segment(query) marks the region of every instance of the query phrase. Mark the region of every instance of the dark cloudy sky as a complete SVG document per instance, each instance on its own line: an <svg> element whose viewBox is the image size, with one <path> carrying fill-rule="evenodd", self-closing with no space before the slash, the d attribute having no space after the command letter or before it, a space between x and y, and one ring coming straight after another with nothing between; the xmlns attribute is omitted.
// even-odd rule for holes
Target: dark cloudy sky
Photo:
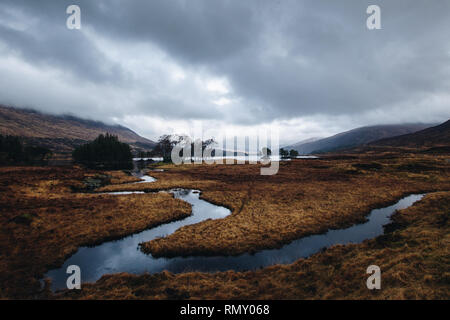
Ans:
<svg viewBox="0 0 450 320"><path fill-rule="evenodd" d="M184 132L193 124L201 124L205 127L225 128L240 132L265 125L277 126L285 143L316 136L324 136L363 125L406 122L439 122L450 118L450 1L315 0L145 0L70 0L0 0L0 103L32 108L53 113L71 113L78 116L123 124L152 139L163 133ZM366 8L370 3L381 6L382 30L368 30L366 26ZM82 30L69 30L66 26L66 7L75 3L81 7Z"/></svg>

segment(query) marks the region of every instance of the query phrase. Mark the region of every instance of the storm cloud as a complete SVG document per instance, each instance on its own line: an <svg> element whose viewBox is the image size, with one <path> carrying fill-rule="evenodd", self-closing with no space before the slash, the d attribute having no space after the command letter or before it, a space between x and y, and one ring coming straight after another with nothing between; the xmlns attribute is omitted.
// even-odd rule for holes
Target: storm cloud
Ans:
<svg viewBox="0 0 450 320"><path fill-rule="evenodd" d="M204 125L237 128L270 124L278 126L285 140L291 142L313 136L330 134L363 125L405 122L439 122L449 118L450 56L450 21L448 17L450 3L444 0L431 2L346 0L342 1L254 0L167 0L137 1L113 0L59 1L3 0L0 5L0 103L29 107L52 113L71 113L79 116L124 124L151 138L166 132L185 130L194 121L202 121ZM66 26L66 8L73 3L81 7L82 30L69 30ZM371 4L380 5L382 30L368 30L366 26L366 8Z"/></svg>

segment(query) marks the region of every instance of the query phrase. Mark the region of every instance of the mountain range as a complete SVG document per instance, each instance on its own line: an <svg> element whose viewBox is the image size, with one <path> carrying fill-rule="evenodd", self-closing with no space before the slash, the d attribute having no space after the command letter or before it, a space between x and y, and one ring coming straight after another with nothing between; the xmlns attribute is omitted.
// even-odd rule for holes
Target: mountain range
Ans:
<svg viewBox="0 0 450 320"><path fill-rule="evenodd" d="M313 137L311 138L305 139L300 141L293 144L284 146L283 148L289 150L293 149L298 151L297 148L305 144L317 141L318 140L323 139L319 137Z"/></svg>
<svg viewBox="0 0 450 320"><path fill-rule="evenodd" d="M47 147L57 154L69 155L75 147L94 139L100 134L108 133L118 136L120 141L128 143L134 151L148 151L154 148L157 143L139 135L130 129L119 125L109 125L102 122L83 119L67 115L50 115L27 109L19 109L0 105L0 134L19 136L33 144ZM301 154L309 154L331 152L348 149L361 148L369 149L390 148L442 148L446 149L450 147L450 119L441 125L420 123L412 124L381 125L361 127L325 138L310 138L282 148L289 150L292 149L296 150Z"/></svg>
<svg viewBox="0 0 450 320"><path fill-rule="evenodd" d="M389 138L386 138L369 143L368 146L396 147L411 148L437 148L446 147L450 146L450 119L442 124L424 129L417 132L411 133Z"/></svg>
<svg viewBox="0 0 450 320"><path fill-rule="evenodd" d="M419 131L434 125L435 124L429 124L418 123L414 124L403 124L383 125L369 126L357 128L352 130L340 133L333 136L313 141L301 142L284 147L286 149L292 149L296 150L301 154L321 153L341 150L363 145L382 139L403 135Z"/></svg>
<svg viewBox="0 0 450 320"><path fill-rule="evenodd" d="M136 151L146 151L151 149L155 146L155 142L140 136L130 129L119 125L109 125L102 122L82 119L77 117L66 115L50 115L27 109L21 109L4 106L0 106L0 134L19 136L32 143L44 146L59 154L71 153L74 147L95 139L100 134L109 133L118 136L119 140L127 143Z"/></svg>

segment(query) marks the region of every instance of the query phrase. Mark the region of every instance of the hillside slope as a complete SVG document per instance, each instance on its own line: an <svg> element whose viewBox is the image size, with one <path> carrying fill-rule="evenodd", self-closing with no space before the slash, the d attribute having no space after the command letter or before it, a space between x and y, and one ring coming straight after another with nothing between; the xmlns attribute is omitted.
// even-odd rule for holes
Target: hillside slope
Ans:
<svg viewBox="0 0 450 320"><path fill-rule="evenodd" d="M291 150L292 149L297 150L297 148L299 148L303 145L309 143L317 141L323 138L321 137L313 137L308 139L302 140L293 144L284 146L283 148L287 150Z"/></svg>
<svg viewBox="0 0 450 320"><path fill-rule="evenodd" d="M148 150L154 147L155 142L140 136L131 130L125 127L117 125L108 125L101 122L81 119L71 116L59 116L44 114L37 111L0 106L0 134L7 135L21 136L34 143L48 147L53 151L57 153L68 153L76 146L94 139L100 134L109 133L118 136L119 140L130 144L134 150Z"/></svg>
<svg viewBox="0 0 450 320"><path fill-rule="evenodd" d="M427 128L423 130L416 132L412 133L389 138L382 139L369 143L369 146L401 147L416 148L422 148L450 146L450 120L436 126Z"/></svg>
<svg viewBox="0 0 450 320"><path fill-rule="evenodd" d="M358 128L329 137L312 142L302 144L294 148L300 153L303 154L317 153L341 150L341 149L350 148L362 145L381 139L415 132L431 126L433 124L400 124L396 125L382 125L363 127Z"/></svg>

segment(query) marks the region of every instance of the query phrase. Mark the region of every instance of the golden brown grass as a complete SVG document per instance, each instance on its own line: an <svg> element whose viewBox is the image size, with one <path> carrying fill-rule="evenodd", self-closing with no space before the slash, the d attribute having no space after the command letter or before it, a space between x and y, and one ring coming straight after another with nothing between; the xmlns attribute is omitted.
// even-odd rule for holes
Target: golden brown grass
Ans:
<svg viewBox="0 0 450 320"><path fill-rule="evenodd" d="M358 244L344 246L339 245L314 255L307 259L301 259L290 265L277 265L256 271L242 272L221 272L212 274L195 272L180 274L165 272L153 275L140 275L120 274L104 276L94 284L85 284L81 291L65 291L58 298L93 299L266 299L450 299L450 274L448 268L450 261L450 225L449 221L450 203L450 192L440 192L429 195L409 208L396 213L387 233L374 239ZM366 268L373 263L381 268L381 290L368 290L366 286Z"/></svg>
<svg viewBox="0 0 450 320"><path fill-rule="evenodd" d="M450 183L448 165L445 158L417 157L378 159L362 158L354 160L302 160L280 163L280 170L276 176L259 176L259 166L251 165L188 166L167 168L168 172L154 173L159 180L154 184L144 184L135 186L132 190L176 187L195 188L203 190L202 198L214 203L226 206L232 210L232 214L224 219L205 221L201 223L184 227L167 237L153 240L144 244L141 249L155 256L220 255L234 255L246 252L252 252L265 248L275 248L293 240L307 235L324 232L331 228L339 228L363 221L371 209L392 203L407 194L450 189ZM128 187L115 185L102 190L121 189Z"/></svg>
<svg viewBox="0 0 450 320"><path fill-rule="evenodd" d="M98 175L97 172L83 170L79 168L41 168L13 167L11 168L0 168L0 206L1 210L0 221L1 228L0 233L0 295L7 297L28 297L39 288L38 278L51 266L61 265L66 258L75 252L80 246L98 243L111 239L118 238L164 223L185 217L191 214L190 205L165 193L152 194L116 195L102 195L71 192L71 186L81 184L84 179ZM112 176L112 180L121 183L131 180L116 171Z"/></svg>
<svg viewBox="0 0 450 320"><path fill-rule="evenodd" d="M202 199L231 208L232 214L224 219L207 221L182 228L168 237L147 242L144 250L156 255L235 254L276 247L306 235L361 222L370 209L386 205L409 193L450 190L448 159L444 157L371 155L365 156L337 157L319 160L302 160L280 163L280 172L274 176L259 176L259 165L165 166L166 172L150 172L159 180L153 183L129 184L133 179L122 173L109 173L112 184L95 190L101 192L131 190L154 191L178 187L202 190ZM442 272L442 280L437 273L448 269L448 220L432 220L442 212L448 214L448 192L430 196L414 207L411 220L400 218L396 222L401 229L394 232L395 237L387 237L358 245L338 246L292 265L271 267L259 271L242 273L228 272L215 274L193 273L174 275L167 273L137 276L124 274L105 276L95 284L84 285L81 293L65 293L63 297L88 298L326 298L397 298L448 297L448 271ZM75 168L0 168L0 249L0 297L31 297L39 292L38 278L51 266L59 265L80 246L127 235L156 224L186 216L190 211L190 206L163 193L119 196L78 193L71 190L82 189L86 178L96 178L102 173ZM382 266L383 284L390 285L378 293L370 292L365 288L365 269L370 263ZM53 297L48 291L36 297ZM407 284L405 279L414 279L415 283Z"/></svg>
<svg viewBox="0 0 450 320"><path fill-rule="evenodd" d="M104 173L106 174L110 177L110 181L111 185L122 184L137 182L141 181L141 179L137 177L130 175L123 171L108 171Z"/></svg>

